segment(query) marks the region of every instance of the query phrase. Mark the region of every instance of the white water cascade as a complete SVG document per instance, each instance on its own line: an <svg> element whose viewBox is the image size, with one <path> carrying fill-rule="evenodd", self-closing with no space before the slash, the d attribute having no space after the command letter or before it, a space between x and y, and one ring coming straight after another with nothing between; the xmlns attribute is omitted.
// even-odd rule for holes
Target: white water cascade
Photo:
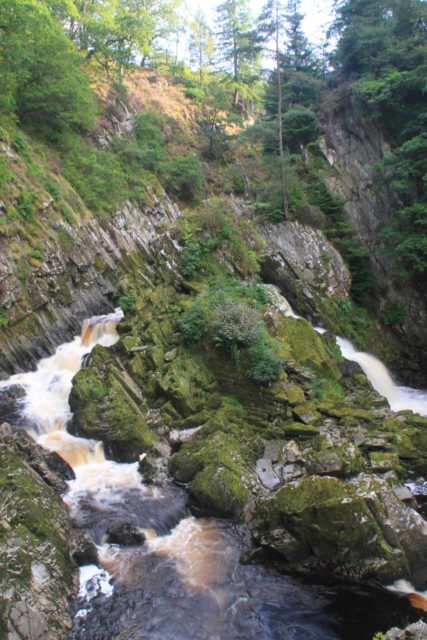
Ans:
<svg viewBox="0 0 427 640"><path fill-rule="evenodd" d="M73 467L90 463L101 463L105 461L102 443L72 436L65 429L67 421L71 418L69 403L69 397L72 387L72 379L81 368L83 357L91 352L95 345L112 346L119 338L115 326L123 317L122 309L116 309L114 313L94 317L84 322L80 336L76 336L73 340L58 347L53 355L38 362L37 370L14 375L7 380L0 382L0 389L16 385L20 386L27 392L22 401L21 413L23 417L28 420L29 430L37 442L47 449L57 452Z"/></svg>
<svg viewBox="0 0 427 640"><path fill-rule="evenodd" d="M394 382L390 373L385 365L378 358L371 354L357 351L353 344L347 339L337 336L336 341L344 358L357 363L362 369L376 391L388 400L390 407L393 411L410 410L423 416L427 416L427 391L414 389L404 386L399 386ZM286 298L280 294L279 290L274 285L265 285L272 302L285 316L297 319L301 318L293 310ZM325 329L321 327L314 327L315 331L321 334L325 333Z"/></svg>

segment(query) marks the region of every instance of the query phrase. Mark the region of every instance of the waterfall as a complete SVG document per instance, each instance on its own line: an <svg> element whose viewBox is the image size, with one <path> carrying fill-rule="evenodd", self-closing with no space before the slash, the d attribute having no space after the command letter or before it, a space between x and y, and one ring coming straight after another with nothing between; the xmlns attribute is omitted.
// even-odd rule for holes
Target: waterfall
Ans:
<svg viewBox="0 0 427 640"><path fill-rule="evenodd" d="M58 453L73 467L83 464L98 463L105 461L102 443L74 437L64 429L71 416L69 398L72 387L72 379L81 368L83 358L98 344L108 347L113 345L119 338L115 326L123 317L122 309L116 309L113 313L94 317L84 322L80 336L76 336L73 340L58 347L53 355L40 361L35 371L13 375L8 380L0 382L0 389L19 384L27 393L22 400L22 415L28 422L28 429L38 443L50 450Z"/></svg>
<svg viewBox="0 0 427 640"><path fill-rule="evenodd" d="M355 362L360 366L376 391L381 395L386 398L392 411L410 410L423 416L427 416L427 391L415 389L404 386L399 386L394 382L390 373L384 363L372 354L357 351L353 344L347 339L337 336L336 341L343 357L347 360ZM301 318L293 310L290 304L274 285L264 285L274 306L280 310L285 316L297 319ZM326 333L323 327L313 327L316 332L320 334Z"/></svg>
<svg viewBox="0 0 427 640"><path fill-rule="evenodd" d="M351 361L357 362L366 375L377 392L388 400L390 407L393 411L410 410L421 415L427 415L427 391L413 389L403 386L399 386L394 382L390 373L385 365L377 358L371 354L357 351L354 346L349 340L337 336L336 341L344 358Z"/></svg>

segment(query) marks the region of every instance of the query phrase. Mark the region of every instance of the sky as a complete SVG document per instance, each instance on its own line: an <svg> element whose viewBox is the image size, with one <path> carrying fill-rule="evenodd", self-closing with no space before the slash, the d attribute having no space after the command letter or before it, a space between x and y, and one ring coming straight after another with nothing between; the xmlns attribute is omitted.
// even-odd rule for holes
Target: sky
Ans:
<svg viewBox="0 0 427 640"><path fill-rule="evenodd" d="M323 30L325 24L329 23L331 19L333 0L302 0L301 5L301 9L305 16L303 25L305 31L311 42L318 43L322 42ZM215 16L215 7L223 0L185 0L186 9L190 15L194 15L200 6L212 24ZM266 0L250 0L253 15L258 16Z"/></svg>

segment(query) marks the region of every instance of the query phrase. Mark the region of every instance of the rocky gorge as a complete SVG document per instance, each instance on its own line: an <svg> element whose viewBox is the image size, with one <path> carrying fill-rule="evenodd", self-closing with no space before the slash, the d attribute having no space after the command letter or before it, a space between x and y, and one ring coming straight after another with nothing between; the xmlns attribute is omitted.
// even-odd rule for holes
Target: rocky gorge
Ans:
<svg viewBox="0 0 427 640"><path fill-rule="evenodd" d="M108 220L99 220L79 207L72 222L63 218L52 196L40 191L40 213L34 235L44 248L35 258L18 235L1 239L0 306L8 311L9 324L1 330L0 422L2 459L0 484L1 631L6 639L196 638L228 638L280 637L297 628L301 639L370 638L377 632L419 620L426 603L420 594L417 608L411 608L407 597L382 590L402 579L412 583L411 594L427 590L427 533L424 480L427 473L427 422L424 393L395 411L357 363L343 357L331 308L349 296L351 277L343 259L318 226L294 220L275 223L254 221L245 202L234 195L206 198L195 211L183 212L164 192L155 191L146 206L125 205ZM360 596L362 610L379 614L354 632L338 621L340 583L367 587L366 598L349 591L346 613ZM100 588L89 602L82 588L78 599L78 567L100 565L113 592ZM203 249L201 269L194 276L184 272L183 261L189 260L191 241ZM405 334L403 354L412 354L416 340L424 345L421 327ZM115 104L113 124L119 135L132 118ZM285 603L287 598L306 602L300 620ZM272 592L283 619L264 611ZM12 148L2 148L18 166L23 163ZM317 612L314 626L304 626L309 611ZM333 157L337 173L349 157ZM194 620L196 608L207 610L205 620ZM336 177L336 186L346 193L351 187ZM260 330L261 342L253 342L252 326ZM419 370L413 360L406 381ZM96 591L99 573L87 583ZM330 129L327 156L335 143ZM370 330L378 337L382 328L376 323ZM121 304L125 316L110 313ZM76 195L66 186L70 206ZM44 398L41 383L51 395Z"/></svg>

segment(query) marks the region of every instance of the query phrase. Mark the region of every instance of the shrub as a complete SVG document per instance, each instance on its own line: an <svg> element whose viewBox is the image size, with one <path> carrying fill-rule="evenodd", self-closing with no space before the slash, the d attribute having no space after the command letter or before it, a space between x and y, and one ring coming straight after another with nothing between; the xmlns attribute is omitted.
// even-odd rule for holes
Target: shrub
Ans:
<svg viewBox="0 0 427 640"><path fill-rule="evenodd" d="M6 310L4 307L0 307L0 328L4 328L8 326L9 322L6 315Z"/></svg>
<svg viewBox="0 0 427 640"><path fill-rule="evenodd" d="M407 314L407 310L400 302L395 301L387 304L384 309L384 315L385 321L389 324L398 324L402 323L405 318Z"/></svg>
<svg viewBox="0 0 427 640"><path fill-rule="evenodd" d="M195 302L182 315L178 320L178 327L185 342L189 343L204 340L214 347L223 349L226 353L231 354L238 366L243 361L248 364L247 376L258 384L268 384L277 379L282 367L282 361L278 355L279 345L269 334L258 309L268 302L268 297L260 294L260 287L251 287L235 281L218 280L216 284L197 296Z"/></svg>
<svg viewBox="0 0 427 640"><path fill-rule="evenodd" d="M11 172L10 171L8 162L6 158L2 156L1 158L0 156L0 194L4 188L10 180L11 176Z"/></svg>
<svg viewBox="0 0 427 640"><path fill-rule="evenodd" d="M34 249L31 249L28 255L30 257L35 259L41 261L44 259L44 253L42 249L36 248L32 248Z"/></svg>
<svg viewBox="0 0 427 640"><path fill-rule="evenodd" d="M260 318L259 313L245 302L236 301L226 298L215 305L209 323L209 329L212 335L213 343L217 346L221 346L231 351L239 347L249 346L254 341L257 328L260 322Z"/></svg>
<svg viewBox="0 0 427 640"><path fill-rule="evenodd" d="M257 327L252 343L249 347L248 351L250 358L249 376L255 382L263 385L273 383L279 376L284 363L278 355L278 348L277 344L269 335L265 327L261 325Z"/></svg>
<svg viewBox="0 0 427 640"><path fill-rule="evenodd" d="M166 189L175 196L185 201L190 201L200 194L203 184L203 179L202 166L200 160L194 155L178 155L165 162L163 169L163 179Z"/></svg>
<svg viewBox="0 0 427 640"><path fill-rule="evenodd" d="M17 207L21 216L28 221L33 220L34 216L34 206L36 199L36 195L31 190L27 190L21 192L18 199Z"/></svg>
<svg viewBox="0 0 427 640"><path fill-rule="evenodd" d="M127 313L135 310L136 301L136 297L134 291L130 291L119 297L118 301L119 305L123 312Z"/></svg>
<svg viewBox="0 0 427 640"><path fill-rule="evenodd" d="M201 300L197 300L189 309L188 308L178 320L177 323L179 329L183 337L184 341L190 343L199 341L204 337L206 329L206 314L202 304L201 305Z"/></svg>
<svg viewBox="0 0 427 640"><path fill-rule="evenodd" d="M283 136L284 144L289 147L292 151L298 151L301 145L305 145L313 141L318 137L319 133L318 127L315 114L309 108L297 105L285 113L283 117Z"/></svg>

